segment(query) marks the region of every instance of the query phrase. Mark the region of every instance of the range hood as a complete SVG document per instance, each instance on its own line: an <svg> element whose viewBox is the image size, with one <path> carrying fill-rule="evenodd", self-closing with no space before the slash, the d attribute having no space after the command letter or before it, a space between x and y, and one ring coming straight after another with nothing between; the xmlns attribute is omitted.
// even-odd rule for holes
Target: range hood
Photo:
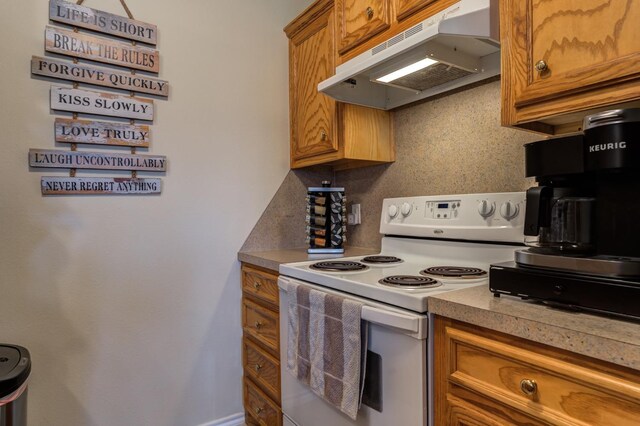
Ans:
<svg viewBox="0 0 640 426"><path fill-rule="evenodd" d="M500 71L500 55L498 38L498 0L462 0L422 22L337 67L336 74L318 85L318 90L342 102L388 110L498 75ZM395 72L406 73L411 65L419 70L400 77Z"/></svg>

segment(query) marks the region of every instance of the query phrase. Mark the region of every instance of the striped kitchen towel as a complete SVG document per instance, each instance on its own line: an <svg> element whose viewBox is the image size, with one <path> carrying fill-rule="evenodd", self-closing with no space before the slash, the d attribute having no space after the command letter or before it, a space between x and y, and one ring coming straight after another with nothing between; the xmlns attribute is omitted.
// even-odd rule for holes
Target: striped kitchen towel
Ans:
<svg viewBox="0 0 640 426"><path fill-rule="evenodd" d="M288 309L287 369L300 381L309 386L313 392L355 420L360 405L364 378L367 338L366 325L362 325L361 314L363 304L354 300L321 292L300 284L290 282L287 289Z"/></svg>

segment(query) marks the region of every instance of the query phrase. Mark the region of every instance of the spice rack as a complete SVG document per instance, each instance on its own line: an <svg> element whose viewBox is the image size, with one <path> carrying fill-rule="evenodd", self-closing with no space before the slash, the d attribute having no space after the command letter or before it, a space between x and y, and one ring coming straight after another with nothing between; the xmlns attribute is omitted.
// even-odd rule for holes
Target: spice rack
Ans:
<svg viewBox="0 0 640 426"><path fill-rule="evenodd" d="M323 181L321 187L308 187L306 202L306 239L309 246L308 253L312 254L335 253L344 253L344 244L346 240L346 200L343 187L331 187L330 181Z"/></svg>

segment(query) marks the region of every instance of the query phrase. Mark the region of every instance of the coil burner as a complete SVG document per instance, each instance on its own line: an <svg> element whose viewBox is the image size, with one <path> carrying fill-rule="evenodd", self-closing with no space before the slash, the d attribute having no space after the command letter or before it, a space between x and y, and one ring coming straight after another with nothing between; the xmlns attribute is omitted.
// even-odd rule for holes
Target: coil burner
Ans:
<svg viewBox="0 0 640 426"><path fill-rule="evenodd" d="M404 261L400 258L393 256L376 255L372 256L368 256L361 259L361 262L373 264L391 264L400 263Z"/></svg>
<svg viewBox="0 0 640 426"><path fill-rule="evenodd" d="M467 267L445 266L438 266L436 267L432 267L422 270L420 273L424 275L433 275L442 277L453 278L475 278L482 277L487 275L487 271L477 268Z"/></svg>
<svg viewBox="0 0 640 426"><path fill-rule="evenodd" d="M369 267L359 262L347 261L324 261L322 262L318 262L311 265L310 264L310 268L321 271L332 272L364 271Z"/></svg>
<svg viewBox="0 0 640 426"><path fill-rule="evenodd" d="M378 281L381 284L396 287L415 289L435 288L441 286L442 284L434 279L427 277L423 276L403 275L395 275L386 277Z"/></svg>

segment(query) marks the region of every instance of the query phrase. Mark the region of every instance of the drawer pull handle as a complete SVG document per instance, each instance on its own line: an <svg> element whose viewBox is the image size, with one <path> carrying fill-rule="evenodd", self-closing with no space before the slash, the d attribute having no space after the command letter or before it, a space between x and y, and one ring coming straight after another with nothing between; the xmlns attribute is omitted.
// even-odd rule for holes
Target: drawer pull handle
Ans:
<svg viewBox="0 0 640 426"><path fill-rule="evenodd" d="M255 364L254 367L257 373L258 372L263 368L263 366L259 364Z"/></svg>
<svg viewBox="0 0 640 426"><path fill-rule="evenodd" d="M262 322L258 321L256 321L255 324L255 328L259 330L260 329L262 328L264 324Z"/></svg>
<svg viewBox="0 0 640 426"><path fill-rule="evenodd" d="M259 290L262 284L259 282L254 282L253 287L256 289L254 290Z"/></svg>
<svg viewBox="0 0 640 426"><path fill-rule="evenodd" d="M535 380L529 379L523 379L520 383L520 388L522 392L526 395L530 396L535 394L537 391L537 384Z"/></svg>
<svg viewBox="0 0 640 426"><path fill-rule="evenodd" d="M254 412L259 415L259 414L263 412L265 410L261 407L254 407Z"/></svg>
<svg viewBox="0 0 640 426"><path fill-rule="evenodd" d="M372 19L374 15L374 11L371 7L367 7L366 11L367 17L370 21Z"/></svg>
<svg viewBox="0 0 640 426"><path fill-rule="evenodd" d="M321 141L326 141L327 139L327 133L324 131L322 131L320 137Z"/></svg>
<svg viewBox="0 0 640 426"><path fill-rule="evenodd" d="M543 60L539 60L535 65L535 69L539 72L547 71L548 70L548 66L546 62Z"/></svg>

